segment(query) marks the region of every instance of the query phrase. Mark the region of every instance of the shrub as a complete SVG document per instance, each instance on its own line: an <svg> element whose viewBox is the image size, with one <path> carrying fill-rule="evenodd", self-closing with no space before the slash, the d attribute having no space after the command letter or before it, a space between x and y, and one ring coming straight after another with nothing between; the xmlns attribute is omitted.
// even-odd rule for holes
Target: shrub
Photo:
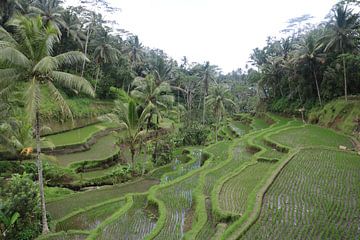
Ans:
<svg viewBox="0 0 360 240"><path fill-rule="evenodd" d="M207 137L210 132L209 128L200 124L193 124L193 125L180 128L179 132L181 141L184 146L189 145L204 145L206 141Z"/></svg>
<svg viewBox="0 0 360 240"><path fill-rule="evenodd" d="M131 178L131 169L130 165L119 165L113 169L111 173L112 179L114 184L115 184L127 181L128 180Z"/></svg>
<svg viewBox="0 0 360 240"><path fill-rule="evenodd" d="M17 211L20 215L19 219L15 223L9 230L5 238L6 239L23 239L21 240L34 239L40 233L41 225L40 226L41 214L39 204L40 198L39 200L38 188L37 184L31 180L31 176L25 173L22 175L18 174L14 174L2 193L4 196L4 202L2 212L7 216L9 216Z"/></svg>

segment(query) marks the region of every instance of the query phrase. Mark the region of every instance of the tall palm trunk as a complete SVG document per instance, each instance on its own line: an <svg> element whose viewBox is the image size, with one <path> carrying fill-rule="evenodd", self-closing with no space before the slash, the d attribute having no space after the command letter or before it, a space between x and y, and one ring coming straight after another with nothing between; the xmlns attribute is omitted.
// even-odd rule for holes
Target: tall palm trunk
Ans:
<svg viewBox="0 0 360 240"><path fill-rule="evenodd" d="M316 86L318 98L319 100L320 106L322 106L322 102L319 88L318 81L315 69L316 68L312 65L313 74Z"/></svg>
<svg viewBox="0 0 360 240"><path fill-rule="evenodd" d="M44 191L43 169L42 162L40 158L41 151L40 142L40 124L39 109L37 109L36 112L35 126L36 144L36 160L38 171L38 175L39 187L41 208L42 218L42 233L46 235L49 231L49 230L46 213L46 209Z"/></svg>
<svg viewBox="0 0 360 240"><path fill-rule="evenodd" d="M86 38L85 44L84 51L85 56L87 56L88 46L90 34L90 32L91 24L88 28ZM86 60L84 59L82 67L81 76L82 77L83 77L85 69L86 64Z"/></svg>
<svg viewBox="0 0 360 240"><path fill-rule="evenodd" d="M347 81L346 66L346 61L344 56L342 56L343 69L344 85L344 89L345 99L347 102ZM342 51L343 53L344 55L344 50Z"/></svg>
<svg viewBox="0 0 360 240"><path fill-rule="evenodd" d="M205 120L206 108L206 91L204 92L203 103L203 109L202 122L203 126L205 124Z"/></svg>
<svg viewBox="0 0 360 240"><path fill-rule="evenodd" d="M100 64L97 69L95 82L94 91L96 93L98 81L99 81L100 69Z"/></svg>
<svg viewBox="0 0 360 240"><path fill-rule="evenodd" d="M217 119L216 126L216 143L218 140L218 130L221 116L220 113Z"/></svg>

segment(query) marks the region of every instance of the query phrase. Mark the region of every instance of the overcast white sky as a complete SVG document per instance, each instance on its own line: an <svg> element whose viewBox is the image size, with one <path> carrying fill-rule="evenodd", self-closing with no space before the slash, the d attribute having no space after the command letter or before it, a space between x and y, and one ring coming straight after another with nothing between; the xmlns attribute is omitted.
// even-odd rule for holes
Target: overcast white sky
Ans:
<svg viewBox="0 0 360 240"><path fill-rule="evenodd" d="M139 36L141 42L149 47L162 49L175 59L180 60L183 56L187 56L190 62L195 61L200 63L208 60L213 64L217 65L227 72L240 67L243 68L249 59L250 54L254 48L264 46L267 36L279 35L279 31L285 28L287 20L306 14L314 15L316 23L323 20L337 0L108 0L115 6L121 8L121 12L116 14L116 19L121 27ZM77 0L66 0L73 3Z"/></svg>

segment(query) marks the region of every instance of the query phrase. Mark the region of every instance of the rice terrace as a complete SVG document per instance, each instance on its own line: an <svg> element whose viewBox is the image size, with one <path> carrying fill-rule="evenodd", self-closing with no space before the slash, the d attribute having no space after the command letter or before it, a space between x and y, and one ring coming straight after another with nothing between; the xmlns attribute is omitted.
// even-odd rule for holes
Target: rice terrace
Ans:
<svg viewBox="0 0 360 240"><path fill-rule="evenodd" d="M83 0L76 2L53 0L7 0L0 4L0 240L105 240L250 239L360 239L360 6L358 1L345 0L327 5L327 17L318 23L308 13L288 20L278 37L268 37L263 46L250 50L246 68L225 72L218 66L207 61L191 62L185 57L179 59L173 58L162 50L145 46L137 35L121 28L121 22L111 21L111 16L124 14L133 4L126 0L123 8L110 0ZM230 3L221 3L217 7L230 10ZM200 7L183 2L176 7ZM171 13L177 16L173 8L162 4ZM137 8L145 7L150 3L142 2ZM189 18L196 24L189 10Z"/></svg>

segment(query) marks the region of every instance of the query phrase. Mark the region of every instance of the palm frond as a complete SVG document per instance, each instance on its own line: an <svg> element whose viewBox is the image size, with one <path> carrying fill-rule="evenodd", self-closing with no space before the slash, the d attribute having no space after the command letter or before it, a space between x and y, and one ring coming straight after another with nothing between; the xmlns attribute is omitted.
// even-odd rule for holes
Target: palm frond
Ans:
<svg viewBox="0 0 360 240"><path fill-rule="evenodd" d="M10 44L17 45L17 43L15 39L11 36L11 34L2 27L0 25L0 40L3 41L10 43Z"/></svg>
<svg viewBox="0 0 360 240"><path fill-rule="evenodd" d="M48 73L55 69L57 69L59 64L58 63L55 58L54 58L50 56L47 56L43 58L34 66L33 71L33 72Z"/></svg>
<svg viewBox="0 0 360 240"><path fill-rule="evenodd" d="M2 83L6 82L8 83L12 82L17 81L20 75L17 69L15 68L6 68L4 69L0 69L0 81L1 85L3 85Z"/></svg>
<svg viewBox="0 0 360 240"><path fill-rule="evenodd" d="M128 120L131 126L131 128L135 128L133 127L136 126L138 122L138 116L136 108L136 105L134 101L132 100L131 100L128 105Z"/></svg>
<svg viewBox="0 0 360 240"><path fill-rule="evenodd" d="M115 94L116 94L118 100L119 100L124 103L127 103L130 99L130 97L123 89L114 87L110 87L110 92L114 93Z"/></svg>
<svg viewBox="0 0 360 240"><path fill-rule="evenodd" d="M72 89L74 89L87 94L91 96L95 96L95 93L91 85L85 78L81 77L68 73L57 71L52 71L50 74L54 81L65 87Z"/></svg>
<svg viewBox="0 0 360 240"><path fill-rule="evenodd" d="M60 108L62 113L66 116L71 118L71 120L73 120L73 116L71 110L66 102L59 91L58 90L53 84L52 82L48 81L48 86L51 93L54 99L57 103Z"/></svg>
<svg viewBox="0 0 360 240"><path fill-rule="evenodd" d="M0 61L4 62L8 62L10 64L22 67L26 67L31 64L28 58L21 52L14 48L10 47L6 47L4 48L0 48Z"/></svg>
<svg viewBox="0 0 360 240"><path fill-rule="evenodd" d="M89 60L82 52L76 51L71 51L61 54L58 55L54 57L57 61L59 65L59 66L64 65L74 65L78 63L82 63L85 61L89 62Z"/></svg>

